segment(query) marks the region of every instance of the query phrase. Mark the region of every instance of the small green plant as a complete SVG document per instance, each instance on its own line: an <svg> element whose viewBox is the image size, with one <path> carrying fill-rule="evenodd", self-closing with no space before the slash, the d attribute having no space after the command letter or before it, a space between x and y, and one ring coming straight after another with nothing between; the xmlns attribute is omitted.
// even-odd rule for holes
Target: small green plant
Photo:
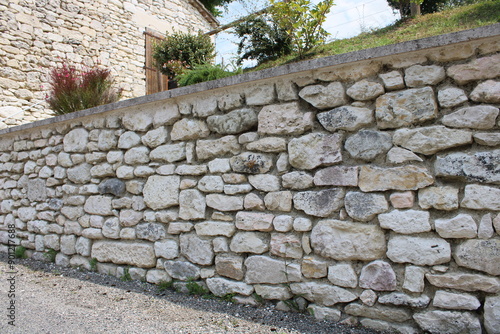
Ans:
<svg viewBox="0 0 500 334"><path fill-rule="evenodd" d="M126 282L126 281L130 281L132 280L131 276L129 272L129 268L124 268L122 276L121 275L120 280Z"/></svg>
<svg viewBox="0 0 500 334"><path fill-rule="evenodd" d="M55 263L56 254L57 256L57 251L53 249L49 249L44 255L47 260L48 261L53 263L54 261Z"/></svg>
<svg viewBox="0 0 500 334"><path fill-rule="evenodd" d="M215 65L206 63L204 64L199 64L194 66L194 68L187 70L181 74L177 76L178 84L180 86L186 86L208 81L215 80L231 76L242 73L242 69L238 69L234 72L227 70L226 66L222 65Z"/></svg>
<svg viewBox="0 0 500 334"><path fill-rule="evenodd" d="M252 295L257 303L262 304L264 304L264 298L255 292Z"/></svg>
<svg viewBox="0 0 500 334"><path fill-rule="evenodd" d="M235 293L229 293L225 294L225 295L221 297L221 300L228 302L234 303L235 302L234 297L237 294Z"/></svg>
<svg viewBox="0 0 500 334"><path fill-rule="evenodd" d="M73 66L63 63L61 67L52 69L50 76L50 91L47 97L47 101L50 107L56 115L61 115L118 101L121 96L122 90L113 88L114 83L109 70L96 67L87 69L83 71L78 70Z"/></svg>
<svg viewBox="0 0 500 334"><path fill-rule="evenodd" d="M15 258L21 259L23 259L27 258L26 249L25 247L21 246L17 246L15 249L15 254L14 252Z"/></svg>
<svg viewBox="0 0 500 334"><path fill-rule="evenodd" d="M91 271L97 271L97 266L98 262L96 258L92 258L89 262Z"/></svg>
<svg viewBox="0 0 500 334"><path fill-rule="evenodd" d="M203 295L207 295L210 293L208 289L194 281L194 279L190 278L187 283L186 286L187 290L188 288L188 293L192 295L198 295L202 296Z"/></svg>
<svg viewBox="0 0 500 334"><path fill-rule="evenodd" d="M154 47L153 56L157 66L162 73L172 78L183 73L187 69L193 68L195 65L209 63L215 58L215 47L209 36L200 33L196 34L181 32L176 32L172 34L167 34L166 39Z"/></svg>
<svg viewBox="0 0 500 334"><path fill-rule="evenodd" d="M158 285L158 290L161 291L170 290L174 290L174 280L170 280L172 281L161 281Z"/></svg>

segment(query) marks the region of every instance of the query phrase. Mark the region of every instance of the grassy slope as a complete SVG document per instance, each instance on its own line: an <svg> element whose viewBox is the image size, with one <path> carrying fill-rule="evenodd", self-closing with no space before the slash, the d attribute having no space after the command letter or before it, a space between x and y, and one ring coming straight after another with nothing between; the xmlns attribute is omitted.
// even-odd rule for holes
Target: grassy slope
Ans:
<svg viewBox="0 0 500 334"><path fill-rule="evenodd" d="M305 59L310 59L334 55L412 40L449 33L470 29L493 24L500 22L500 0L490 0L481 3L457 8L441 12L426 15L416 18L397 23L393 25L348 39L338 40L316 48L307 54ZM259 65L251 70L260 70L298 61L300 60L295 55L290 55L285 57Z"/></svg>

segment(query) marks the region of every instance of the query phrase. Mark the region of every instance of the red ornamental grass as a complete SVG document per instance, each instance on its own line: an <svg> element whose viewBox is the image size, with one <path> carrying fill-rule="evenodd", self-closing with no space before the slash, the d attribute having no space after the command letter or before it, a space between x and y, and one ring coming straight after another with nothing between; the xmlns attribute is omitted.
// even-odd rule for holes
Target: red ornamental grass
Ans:
<svg viewBox="0 0 500 334"><path fill-rule="evenodd" d="M109 103L117 102L121 96L122 89L113 89L114 80L111 77L109 70L98 68L91 68L84 72L79 71L74 67L64 63L60 68L54 68L50 74L50 85L51 89L47 101L51 109L59 115L90 108Z"/></svg>

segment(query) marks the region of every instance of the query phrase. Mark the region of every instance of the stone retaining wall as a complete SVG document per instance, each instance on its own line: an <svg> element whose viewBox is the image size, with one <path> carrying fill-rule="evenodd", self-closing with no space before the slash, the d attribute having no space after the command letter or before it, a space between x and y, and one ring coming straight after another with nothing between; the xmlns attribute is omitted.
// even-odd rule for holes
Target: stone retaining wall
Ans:
<svg viewBox="0 0 500 334"><path fill-rule="evenodd" d="M262 299L284 309L294 306L311 309L315 317L407 333L500 333L500 117L500 52L499 24L488 28L328 58L170 91L94 109L0 132L0 214L2 251L7 252L9 239L27 248L29 255L42 260L49 249L57 252L55 263L88 268L97 261L97 271L122 277L127 269L132 278L157 283L175 280L180 288L193 279L219 297L234 293L238 302L253 304Z"/></svg>
<svg viewBox="0 0 500 334"><path fill-rule="evenodd" d="M80 67L98 64L111 70L118 87L123 88L124 99L145 95L145 38L143 34L146 28L153 29L162 33L176 31L208 31L212 29L211 22L203 16L203 6L195 7L197 0L139 1L96 0L90 1L62 0L0 0L0 129L47 118L53 115L52 111L46 108L44 101L49 88L48 81L50 70L65 60ZM39 102L43 103L22 113L22 109Z"/></svg>

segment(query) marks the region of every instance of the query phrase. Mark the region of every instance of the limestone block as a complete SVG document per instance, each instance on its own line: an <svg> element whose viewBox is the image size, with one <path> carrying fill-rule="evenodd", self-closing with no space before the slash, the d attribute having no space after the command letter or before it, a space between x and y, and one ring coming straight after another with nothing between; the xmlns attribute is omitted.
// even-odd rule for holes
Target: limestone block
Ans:
<svg viewBox="0 0 500 334"><path fill-rule="evenodd" d="M235 233L236 229L233 223L216 221L203 221L205 222L195 224L195 228L196 232L199 236L216 236L220 235L230 237Z"/></svg>
<svg viewBox="0 0 500 334"><path fill-rule="evenodd" d="M347 314L360 317L364 317L374 319L378 319L390 322L405 322L411 319L411 315L410 312L402 308L395 308L384 306L369 306L363 305L356 303L352 303L347 305L344 310Z"/></svg>
<svg viewBox="0 0 500 334"><path fill-rule="evenodd" d="M319 133L312 133L301 137L292 139L288 145L289 161L292 166L298 169L313 169L319 166L328 166L342 161L341 148L341 136L337 134L326 135Z"/></svg>
<svg viewBox="0 0 500 334"><path fill-rule="evenodd" d="M299 96L306 101L315 107L319 109L334 108L346 104L348 101L343 85L339 82L332 82L325 86L321 85L314 85L305 87L299 91Z"/></svg>
<svg viewBox="0 0 500 334"><path fill-rule="evenodd" d="M307 214L319 217L327 217L342 207L345 191L341 188L332 188L327 190L298 192L293 197L294 207L298 210L302 210Z"/></svg>
<svg viewBox="0 0 500 334"><path fill-rule="evenodd" d="M165 127L160 127L149 131L143 136L142 136L141 140L143 144L151 148L155 148L165 143L166 142L168 133Z"/></svg>
<svg viewBox="0 0 500 334"><path fill-rule="evenodd" d="M161 106L159 106L159 110L156 111L153 117L153 125L156 127L164 125L171 125L175 123L181 116L179 112L179 108L177 104L173 103L166 103L162 102Z"/></svg>
<svg viewBox="0 0 500 334"><path fill-rule="evenodd" d="M376 109L375 113L377 124L380 129L395 128L403 127L421 123L436 118L438 109L433 89L429 87L425 87L384 94L376 99Z"/></svg>
<svg viewBox="0 0 500 334"><path fill-rule="evenodd" d="M443 126L431 126L427 127L414 129L401 129L396 131L393 138L394 145L395 144L411 150L414 152L429 155L450 148L464 145L472 143L472 133L468 131L449 129Z"/></svg>
<svg viewBox="0 0 500 334"><path fill-rule="evenodd" d="M245 92L245 96L247 105L251 106L258 105L267 105L273 102L275 98L275 87L273 83L269 83L265 84L261 84L254 86L248 88Z"/></svg>
<svg viewBox="0 0 500 334"><path fill-rule="evenodd" d="M75 244L76 246L76 236L74 235L62 235L60 238L60 247L61 253L65 254L66 255L72 255L76 253Z"/></svg>
<svg viewBox="0 0 500 334"><path fill-rule="evenodd" d="M137 112L133 112L125 113L122 119L122 123L125 128L129 130L136 131L145 131L152 125L153 121L153 116L148 112L144 112L144 110L137 110Z"/></svg>
<svg viewBox="0 0 500 334"><path fill-rule="evenodd" d="M386 229L390 229L398 233L403 234L410 234L426 232L431 231L430 219L430 215L428 211L408 210L402 211L398 210L394 210L390 212L378 215L378 219L381 227Z"/></svg>
<svg viewBox="0 0 500 334"><path fill-rule="evenodd" d="M216 133L224 135L231 134L238 134L243 132L249 130L257 125L257 115L253 109L247 108L235 110L223 115L215 115L207 117L207 122L209 130Z"/></svg>
<svg viewBox="0 0 500 334"><path fill-rule="evenodd" d="M450 211L453 210L458 209L458 189L454 187L448 186L441 187L429 187L419 190L418 194L419 202L419 206L423 209L428 209L432 208L440 210Z"/></svg>
<svg viewBox="0 0 500 334"><path fill-rule="evenodd" d="M293 217L286 215L278 215L280 216L276 216L273 220L273 225L275 230L279 232L288 232L292 230L293 222Z"/></svg>
<svg viewBox="0 0 500 334"><path fill-rule="evenodd" d="M366 161L372 161L381 155L387 153L392 146L392 140L391 135L383 132L368 130L362 130L347 138L344 147L354 159L360 159Z"/></svg>
<svg viewBox="0 0 500 334"><path fill-rule="evenodd" d="M292 208L292 193L289 191L281 191L277 192L272 192L267 194L264 198L264 202L267 209L273 211L279 211L290 212Z"/></svg>
<svg viewBox="0 0 500 334"><path fill-rule="evenodd" d="M329 111L318 113L317 116L318 120L323 127L330 132L334 132L339 130L354 131L372 124L374 120L373 111L367 108L363 108L351 106L340 106L342 107L335 108Z"/></svg>
<svg viewBox="0 0 500 334"><path fill-rule="evenodd" d="M346 195L344 200L345 204L345 208L347 212L350 217L356 220L363 221L369 221L376 217L376 215L388 211L388 204L386 199L384 195L380 194L365 193L359 192L348 192Z"/></svg>
<svg viewBox="0 0 500 334"><path fill-rule="evenodd" d="M420 313L416 313L413 317L419 326L425 331L433 333L445 333L456 334L463 333L478 334L482 333L480 321L475 314L465 312L447 311L434 310Z"/></svg>
<svg viewBox="0 0 500 334"><path fill-rule="evenodd" d="M320 259L314 256L306 256L302 258L301 266L302 274L308 278L322 278L328 276L328 269L326 261ZM342 286L342 285L336 283L332 281L333 284L337 285Z"/></svg>
<svg viewBox="0 0 500 334"><path fill-rule="evenodd" d="M130 149L125 152L124 157L124 161L125 163L130 165L143 164L149 163L150 159L149 158L149 154L150 152L148 148L144 146L139 146L141 147L134 147Z"/></svg>
<svg viewBox="0 0 500 334"><path fill-rule="evenodd" d="M396 275L390 264L384 261L376 260L366 265L362 268L361 273L359 279L359 286L363 288L378 291L392 291L396 290L397 281L396 280Z"/></svg>
<svg viewBox="0 0 500 334"><path fill-rule="evenodd" d="M487 210L500 211L500 201L497 200L500 198L500 189L495 188L486 186L477 185L471 184L473 185L466 185L464 197L461 203L461 207L466 208L477 210Z"/></svg>
<svg viewBox="0 0 500 334"><path fill-rule="evenodd" d="M232 155L240 153L240 146L238 143L238 139L234 136L226 136L218 139L211 139L201 140L201 139L196 142L196 155L199 160L209 160L222 157L225 155L232 154Z"/></svg>
<svg viewBox="0 0 500 334"><path fill-rule="evenodd" d="M444 68L440 66L434 65L427 66L417 65L413 65L405 70L405 82L408 87L420 87L428 85L435 85L439 83L445 79L446 75Z"/></svg>
<svg viewBox="0 0 500 334"><path fill-rule="evenodd" d="M225 159L217 158L208 163L208 166L210 173L226 173L230 171L231 169L229 159Z"/></svg>
<svg viewBox="0 0 500 334"><path fill-rule="evenodd" d="M250 212L240 211L236 215L236 220L235 224L237 228L241 230L254 231L270 232L273 227L273 223L274 215L266 213Z"/></svg>
<svg viewBox="0 0 500 334"><path fill-rule="evenodd" d="M129 149L133 147L138 146L141 142L141 137L136 133L132 131L127 131L120 135L118 142L118 148L125 149Z"/></svg>
<svg viewBox="0 0 500 334"><path fill-rule="evenodd" d="M284 174L282 177L282 184L284 188L297 189L304 189L312 187L313 183L313 177L309 174L305 172L299 171L295 171L290 173Z"/></svg>
<svg viewBox="0 0 500 334"><path fill-rule="evenodd" d="M359 167L341 166L332 166L317 171L314 177L314 184L318 186L328 185L339 186L358 186L358 177ZM283 178L286 176L284 174Z"/></svg>
<svg viewBox="0 0 500 334"><path fill-rule="evenodd" d="M85 184L89 182L91 178L91 173L90 173L92 166L86 163L83 163L71 168L67 168L67 176L70 181L77 184ZM28 186L29 188L29 184L28 182Z"/></svg>
<svg viewBox="0 0 500 334"><path fill-rule="evenodd" d="M473 136L475 142L481 145L488 146L496 146L500 145L500 133L475 133Z"/></svg>
<svg viewBox="0 0 500 334"><path fill-rule="evenodd" d="M470 215L466 214L460 214L455 217L451 219L437 219L435 222L435 227L437 232L441 237L446 238L475 238L477 235L477 226L475 221Z"/></svg>
<svg viewBox="0 0 500 334"><path fill-rule="evenodd" d="M253 286L247 284L242 282L237 282L229 280L222 278L207 278L206 282L209 289L215 296L222 297L228 294L233 294L231 293L240 294L246 296L248 296L252 294L254 290Z"/></svg>
<svg viewBox="0 0 500 334"><path fill-rule="evenodd" d="M439 105L444 108L451 108L459 105L469 100L468 99L465 93L462 89L453 87L448 87L438 91L438 97Z"/></svg>
<svg viewBox="0 0 500 334"><path fill-rule="evenodd" d="M292 298L292 295L288 287L282 286L269 285L265 285L257 284L258 285L254 285L255 291L256 293L264 299L273 300L286 300Z"/></svg>
<svg viewBox="0 0 500 334"><path fill-rule="evenodd" d="M419 293L424 291L425 283L424 279L425 277L425 269L421 267L409 265L405 267L405 273L403 285L403 289L407 290L414 293Z"/></svg>
<svg viewBox="0 0 500 334"><path fill-rule="evenodd" d="M358 278L356 273L354 269L351 264L347 263L339 263L328 267L328 280L333 284L337 286L352 288L356 288L358 284Z"/></svg>
<svg viewBox="0 0 500 334"><path fill-rule="evenodd" d="M186 157L186 143L179 143L177 144L172 144L162 145L157 147L150 152L150 157L152 161L170 162L183 161Z"/></svg>
<svg viewBox="0 0 500 334"><path fill-rule="evenodd" d="M261 134L276 135L299 135L312 128L314 114L311 112L307 112L303 111L298 102L290 102L285 104L269 105L263 107L258 116L258 131Z"/></svg>
<svg viewBox="0 0 500 334"><path fill-rule="evenodd" d="M64 148L64 152L71 153L75 153L86 152L87 148L89 132L82 128L77 128L72 130L64 136L63 142Z"/></svg>
<svg viewBox="0 0 500 334"><path fill-rule="evenodd" d="M500 239L491 239L489 240L467 240L458 245L453 254L455 260L458 265L464 267L486 272L491 275L496 276L500 275Z"/></svg>
<svg viewBox="0 0 500 334"><path fill-rule="evenodd" d="M155 223L141 223L136 226L136 237L139 239L143 239L151 241L157 241L162 239L166 237L166 232L165 228L163 224Z"/></svg>
<svg viewBox="0 0 500 334"><path fill-rule="evenodd" d="M442 176L452 178L456 178L465 179L471 181L477 181L487 183L500 183L500 173L492 166L500 164L500 150L493 150L495 151L490 151L471 153L453 153L446 155L440 156L436 159L435 166L437 176Z"/></svg>
<svg viewBox="0 0 500 334"><path fill-rule="evenodd" d="M143 213L138 211L129 209L124 209L126 210L120 210L120 217L119 215L120 223L123 227L124 226L128 227L137 225L142 219L143 217Z"/></svg>
<svg viewBox="0 0 500 334"><path fill-rule="evenodd" d="M483 291L489 293L496 293L500 291L500 279L483 275L475 274L471 274L456 272L458 273L451 273L439 275L435 274L426 274L425 276L429 283L437 287L468 291Z"/></svg>
<svg viewBox="0 0 500 334"><path fill-rule="evenodd" d="M293 294L302 296L309 301L322 305L326 306L330 306L334 305L338 303L343 303L352 301L358 298L357 296L345 289L328 284L323 283L309 282L303 283L295 283L289 284Z"/></svg>
<svg viewBox="0 0 500 334"><path fill-rule="evenodd" d="M488 129L492 129L495 125L495 121L499 113L499 109L496 107L485 105L479 105L477 106L465 107L458 110L450 114L445 115L442 120L442 123L447 126L455 128Z"/></svg>
<svg viewBox="0 0 500 334"><path fill-rule="evenodd" d="M93 243L91 253L91 257L95 258L100 262L111 262L117 264L125 264L142 268L150 268L156 266L156 260L153 245L149 243L137 242L126 242L116 241L98 240Z"/></svg>
<svg viewBox="0 0 500 334"><path fill-rule="evenodd" d="M218 98L218 106L220 110L225 111L226 111L241 107L243 104L244 100L242 95L238 93L228 93L223 95Z"/></svg>
<svg viewBox="0 0 500 334"><path fill-rule="evenodd" d="M179 247L177 241L169 239L165 239L165 240L156 241L154 244L154 249L156 257L161 257L167 259L174 259L178 257L179 253Z"/></svg>
<svg viewBox="0 0 500 334"><path fill-rule="evenodd" d="M167 273L174 279L185 281L192 279L196 280L200 278L200 268L193 264L189 262L181 261L174 261L170 260L164 262L164 266Z"/></svg>
<svg viewBox="0 0 500 334"><path fill-rule="evenodd" d="M230 196L218 194L208 194L206 197L206 205L217 210L222 211L238 211L243 209L243 197L234 196Z"/></svg>
<svg viewBox="0 0 500 334"><path fill-rule="evenodd" d="M448 68L447 73L448 76L455 80L458 84L462 85L472 81L479 80L492 79L498 77L500 74L500 55L496 54L495 55L481 58L475 59L468 63L464 64L454 65Z"/></svg>
<svg viewBox="0 0 500 334"><path fill-rule="evenodd" d="M488 334L496 334L500 333L500 296L489 296L485 298L484 309L484 326Z"/></svg>
<svg viewBox="0 0 500 334"><path fill-rule="evenodd" d="M408 306L414 308L423 308L427 307L431 299L426 295L422 295L418 297L413 297L409 295L402 293L398 292L394 292L389 294L382 296L378 298L378 302L382 304L390 304L398 306Z"/></svg>
<svg viewBox="0 0 500 334"><path fill-rule="evenodd" d="M102 235L106 238L112 239L116 239L120 238L120 234L121 230L120 223L119 219L115 217L111 218L110 218L105 221L102 227Z"/></svg>
<svg viewBox="0 0 500 334"><path fill-rule="evenodd" d="M148 283L154 284L158 284L166 282L170 282L172 280L171 278L165 270L157 269L150 269L152 270L148 270L145 278Z"/></svg>
<svg viewBox="0 0 500 334"><path fill-rule="evenodd" d="M231 241L230 247L231 251L238 253L249 253L260 254L264 253L269 250L269 238L266 234L258 232L237 232Z"/></svg>
<svg viewBox="0 0 500 334"><path fill-rule="evenodd" d="M355 100L365 101L374 99L379 96L385 93L384 87L380 83L371 81L365 79L357 82L347 89L346 94Z"/></svg>
<svg viewBox="0 0 500 334"><path fill-rule="evenodd" d="M500 82L492 80L487 80L487 81L480 83L472 92L470 96L472 100L477 102L492 103L496 104L500 103Z"/></svg>
<svg viewBox="0 0 500 334"><path fill-rule="evenodd" d="M217 110L217 97L213 94L209 94L211 95L205 94L207 95L200 95L192 99L192 111L193 115L202 118L215 114Z"/></svg>
<svg viewBox="0 0 500 334"><path fill-rule="evenodd" d="M303 251L301 243L301 239L295 234L278 233L272 233L271 236L270 246L270 250L271 254L276 256L290 258L301 259L303 255Z"/></svg>
<svg viewBox="0 0 500 334"><path fill-rule="evenodd" d="M210 131L207 125L204 121L196 119L191 119L183 118L174 124L170 134L171 140L175 141L180 140L194 140L207 137L209 135Z"/></svg>
<svg viewBox="0 0 500 334"><path fill-rule="evenodd" d="M415 328L410 325L399 324L391 322L380 320L366 318L360 319L360 324L365 327L380 331L384 331L396 333L407 334L418 334L419 330Z"/></svg>
<svg viewBox="0 0 500 334"><path fill-rule="evenodd" d="M244 197L244 208L247 210L256 210L261 211L265 210L265 205L263 200L257 195L253 193L250 193Z"/></svg>
<svg viewBox="0 0 500 334"><path fill-rule="evenodd" d="M112 210L111 199L110 197L98 195L99 196L90 196L86 201L84 207L85 212L90 214L101 215L111 215L113 214Z"/></svg>
<svg viewBox="0 0 500 334"><path fill-rule="evenodd" d="M209 265L213 264L214 254L212 244L210 240L206 240L201 238L195 234L182 234L179 238L179 242L180 246L181 254L185 256L190 262L201 265Z"/></svg>
<svg viewBox="0 0 500 334"><path fill-rule="evenodd" d="M32 207L19 207L17 211L17 217L24 222L30 221L35 219L37 215L37 211L36 208ZM2 201L2 213L7 213L12 212L12 207L9 205L5 206L3 203L7 201Z"/></svg>
<svg viewBox="0 0 500 334"><path fill-rule="evenodd" d="M246 152L239 155L235 156L230 159L230 163L233 171L239 173L259 174L268 172L271 168L273 164L271 156L265 154Z"/></svg>
<svg viewBox="0 0 500 334"><path fill-rule="evenodd" d="M253 189L251 185L247 184L238 184L236 185L224 185L224 192L227 196L228 195L245 194L251 192Z"/></svg>
<svg viewBox="0 0 500 334"><path fill-rule="evenodd" d="M147 206L152 209L155 210L167 208L179 204L179 196L180 176L166 176L154 175L149 177L143 189L144 201Z"/></svg>
<svg viewBox="0 0 500 334"><path fill-rule="evenodd" d="M453 293L441 290L436 291L433 302L433 306L446 309L465 310L476 310L481 306L481 302L474 296L469 294L457 293Z"/></svg>
<svg viewBox="0 0 500 334"><path fill-rule="evenodd" d="M262 174L258 175L250 175L248 178L249 183L256 189L265 192L271 192L280 190L281 187L279 178L277 176L266 174Z"/></svg>
<svg viewBox="0 0 500 334"><path fill-rule="evenodd" d="M245 282L249 284L279 284L284 283L299 282L301 278L300 266L296 264L280 260L273 259L267 256L256 255L247 257L244 263L246 268Z"/></svg>
<svg viewBox="0 0 500 334"><path fill-rule="evenodd" d="M360 189L365 192L395 190L416 190L430 185L434 183L434 179L430 173L426 168L412 165L406 165L406 166L390 168L384 168L368 166L364 166L360 167L359 184Z"/></svg>
<svg viewBox="0 0 500 334"><path fill-rule="evenodd" d="M487 239L491 238L494 234L495 233L493 227L493 220L490 212L482 217L478 228L478 238L483 239Z"/></svg>
<svg viewBox="0 0 500 334"><path fill-rule="evenodd" d="M179 195L179 218L186 220L192 220L203 219L205 218L206 204L204 195L200 191L193 189L186 190L182 190Z"/></svg>
<svg viewBox="0 0 500 334"><path fill-rule="evenodd" d="M332 258L336 260L357 260L368 261L377 259L384 256L386 249L385 235L382 229L376 225L372 225L353 223L336 220L323 220L316 224L311 233L311 244L314 252L322 256Z"/></svg>
<svg viewBox="0 0 500 334"><path fill-rule="evenodd" d="M451 261L451 253L450 244L443 239L432 237L423 237L411 236L393 235L389 240L387 247L387 257L394 262L399 263L409 263L417 265L435 265L445 263Z"/></svg>
<svg viewBox="0 0 500 334"><path fill-rule="evenodd" d="M407 191L405 192L396 192L391 194L390 197L390 201L393 207L399 209L405 208L409 208L413 207L415 197L413 192L411 191Z"/></svg>
<svg viewBox="0 0 500 334"><path fill-rule="evenodd" d="M220 254L216 256L215 261L215 266L217 274L230 278L237 280L242 280L244 277L243 262L244 258L241 256L232 254L224 253L225 254Z"/></svg>

